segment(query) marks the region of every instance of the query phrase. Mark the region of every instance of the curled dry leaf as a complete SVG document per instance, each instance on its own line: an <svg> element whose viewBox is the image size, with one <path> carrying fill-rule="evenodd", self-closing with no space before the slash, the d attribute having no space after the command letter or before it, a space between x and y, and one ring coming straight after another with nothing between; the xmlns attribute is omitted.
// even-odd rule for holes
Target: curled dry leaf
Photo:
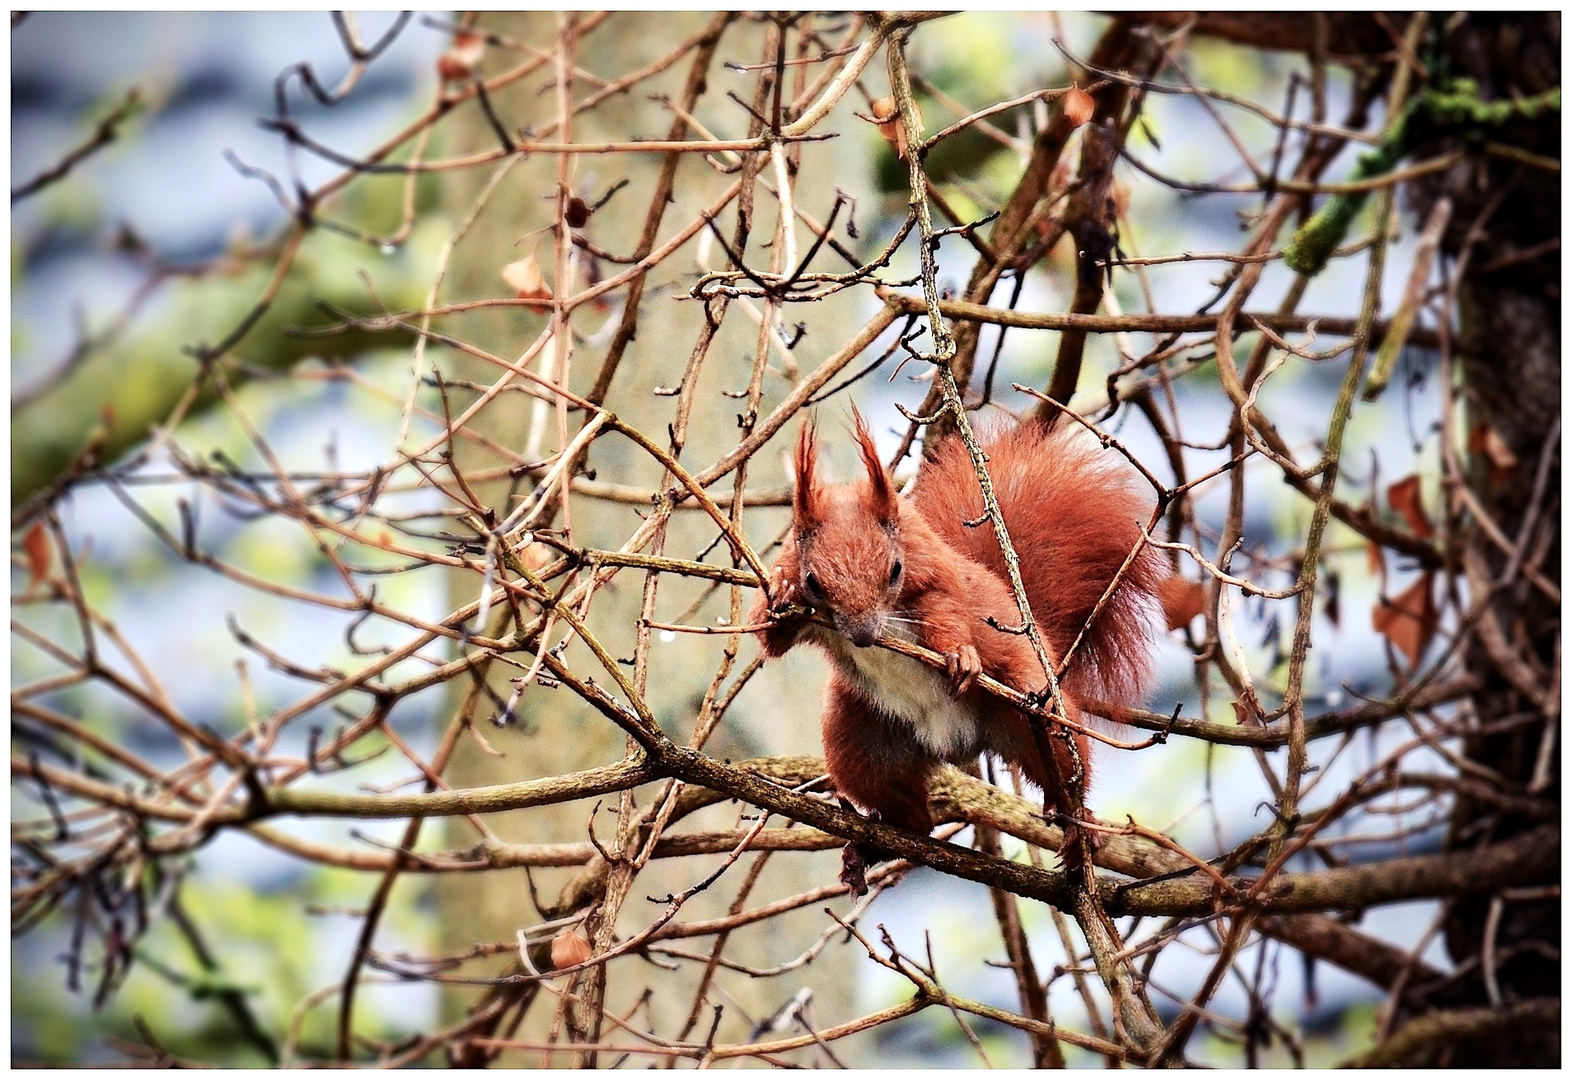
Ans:
<svg viewBox="0 0 1572 1080"><path fill-rule="evenodd" d="M1066 92L1062 100L1062 114L1072 128L1081 126L1091 119L1095 110L1095 101L1091 95L1073 84Z"/></svg>
<svg viewBox="0 0 1572 1080"><path fill-rule="evenodd" d="M876 122L881 135L895 150L899 159L904 160L906 156L907 142L905 125L901 118L894 95L875 100L870 107L871 114ZM922 116L920 108L914 101L913 107L916 114L918 130L922 129Z"/></svg>
<svg viewBox="0 0 1572 1080"><path fill-rule="evenodd" d="M1238 699L1229 702L1235 714L1236 724L1240 726L1259 726L1261 722L1260 714L1258 708L1248 700Z"/></svg>
<svg viewBox="0 0 1572 1080"><path fill-rule="evenodd" d="M550 301L554 295L551 289L545 282L538 265L535 255L531 254L504 267L502 273L504 280L515 289L518 299L543 302Z"/></svg>
<svg viewBox="0 0 1572 1080"><path fill-rule="evenodd" d="M1434 599L1434 572L1427 571L1398 597L1381 599L1372 613L1372 626L1409 660L1410 670L1416 668L1437 627L1439 616Z"/></svg>
<svg viewBox="0 0 1572 1080"><path fill-rule="evenodd" d="M1469 434L1468 447L1470 452L1483 455L1489 463L1489 483L1493 486L1501 485L1520 465L1519 459L1496 428L1483 423L1474 425Z"/></svg>
<svg viewBox="0 0 1572 1080"><path fill-rule="evenodd" d="M1373 541L1369 541L1366 545L1367 560L1370 573L1374 576L1379 576L1384 582L1386 571L1386 566L1384 550L1381 546Z"/></svg>
<svg viewBox="0 0 1572 1080"><path fill-rule="evenodd" d="M1421 539L1430 539L1434 534L1434 529L1423 508L1420 496L1419 478L1416 474L1390 485L1387 492L1389 505L1404 518L1412 532Z"/></svg>
<svg viewBox="0 0 1572 1080"><path fill-rule="evenodd" d="M524 546L519 552L519 557L522 562L533 571L538 571L553 561L557 554L555 549L546 544L537 541Z"/></svg>
<svg viewBox="0 0 1572 1080"><path fill-rule="evenodd" d="M52 551L48 535L41 521L36 521L28 530L23 539L23 545L27 560L29 578L28 589L34 588L44 581L50 568Z"/></svg>
<svg viewBox="0 0 1572 1080"><path fill-rule="evenodd" d="M484 53L485 39L482 34L462 30L455 33L452 45L438 57L437 67L440 77L445 81L465 81L473 76Z"/></svg>
<svg viewBox="0 0 1572 1080"><path fill-rule="evenodd" d="M553 939L551 945L551 962L556 970L575 966L588 960L593 953L588 941L573 929L563 929Z"/></svg>

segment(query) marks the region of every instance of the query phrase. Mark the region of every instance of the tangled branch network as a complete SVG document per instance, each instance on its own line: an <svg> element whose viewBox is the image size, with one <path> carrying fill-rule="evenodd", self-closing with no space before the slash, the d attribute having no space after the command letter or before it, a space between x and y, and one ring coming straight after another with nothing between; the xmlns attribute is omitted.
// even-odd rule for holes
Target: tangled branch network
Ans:
<svg viewBox="0 0 1572 1080"><path fill-rule="evenodd" d="M1468 973L1437 965L1428 934L1391 937L1346 916L1400 902L1471 897L1502 918L1556 894L1558 683L1503 602L1559 604L1555 503L1560 421L1533 461L1472 420L1450 372L1462 258L1436 258L1454 209L1439 199L1398 260L1396 187L1483 162L1548 167L1504 136L1430 146L1371 123L1434 90L1411 72L1426 30L1412 26L1349 87L1320 55L1274 109L1190 77L1189 25L1114 19L1057 82L966 104L937 60L967 17L729 13L657 20L632 13L396 23L374 43L338 19L347 74L334 86L303 64L280 75L268 127L284 142L292 176L236 164L276 194L285 227L194 275L153 268L159 287L247 291L136 404L69 383L87 418L68 449L13 484L13 935L58 934L70 983L105 1005L144 969L221 1013L270 1064L849 1064L923 1017L981 1063L1251 1063L1308 1052L1277 973L1287 956L1350 973L1379 1011L1363 1045L1397 1053L1415 989L1494 975L1506 961L1493 936ZM901 426L878 434L900 481L940 437L960 436L991 493L976 424L1051 417L1145 478L1154 508L1129 559L1155 547L1174 572L1161 702L1088 703L1103 776L1086 806L1045 808L1013 766L946 767L930 784L933 836L898 828L837 798L816 751L817 680L761 659L744 615L790 525L782 449L815 407L828 419L854 395ZM279 1005L235 989L251 980L201 928L209 853L261 851L354 880L342 971ZM404 33L444 40L430 105L368 154L336 149L306 119L345 100ZM987 943L962 959L899 933L889 902L937 882L977 882ZM93 538L131 535L172 608L164 632L128 631L122 545ZM1512 736L1531 746L1526 783L1471 762L1463 740ZM836 853L849 842L885 852L860 898L835 879ZM149 1015L122 1059L196 1061ZM1480 493L1480 469L1526 490L1527 517L1498 521ZM1047 734L1073 726L1060 705L984 679ZM399 1014L378 994L409 983L441 988L456 1009ZM239 655L209 697L187 692L191 680L214 642ZM1358 201L1336 236L1295 232L1326 199ZM337 448L290 419L331 408L356 435ZM834 984L855 967L899 987L876 1005ZM1490 1022L1527 1024L1556 1003L1507 995ZM1435 842L1463 805L1485 823L1471 842ZM1164 799L1139 812L1116 809L1158 768ZM1200 225L1215 206L1244 225L1229 249ZM406 914L435 895L444 929L411 935ZM1380 438L1406 411L1435 424L1401 446ZM1486 715L1474 697L1503 678L1516 705ZM947 658L888 636L877 644L943 670ZM979 951L1007 974L1005 994L983 987ZM1341 150L1391 157L1350 177ZM74 157L43 182L66 183L93 163ZM1091 857L1059 864L1068 833ZM1342 615L1365 654L1336 645ZM313 187L305 163L339 170ZM1310 289L1319 272L1351 287Z"/></svg>

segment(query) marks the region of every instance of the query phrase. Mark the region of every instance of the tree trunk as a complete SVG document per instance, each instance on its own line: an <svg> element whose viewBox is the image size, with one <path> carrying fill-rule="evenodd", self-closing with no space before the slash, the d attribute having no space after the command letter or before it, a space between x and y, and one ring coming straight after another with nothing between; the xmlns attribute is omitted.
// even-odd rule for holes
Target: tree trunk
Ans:
<svg viewBox="0 0 1572 1080"><path fill-rule="evenodd" d="M675 398L650 391L678 385L706 320L702 304L677 299L693 285L693 256L679 253L644 283L634 335L614 368L604 363L621 309L576 312L571 389L596 398L644 432L661 432L673 421ZM495 784L595 767L621 758L626 738L572 693L536 686L523 693L516 724L501 732L487 721L500 710L483 701L475 724L502 756L490 756L468 739L451 772L455 786ZM549 285L561 296L552 265L557 157L544 154L517 164L454 257L449 296L506 295L500 268L533 252ZM591 908L590 933L599 919L593 905L606 887L569 868L533 871L535 891L548 910L537 916L521 871L444 878L438 889L447 949L459 951L478 941L511 941L519 927ZM719 1041L745 1041L752 1032L733 1000L756 1021L774 1013L802 983L717 973L727 995L709 991L710 1006L692 1009L702 963L687 963L683 975L660 973L661 992L639 1009L636 1022L667 1036L702 1040L723 1004ZM744 696L705 748L719 758L818 752L814 707L801 691L804 662L772 665L753 680L763 693ZM593 205L618 182L627 181L581 231L600 248L622 255L634 249L646 225L664 154L581 155L571 164L573 193ZM612 80L659 59L712 22L706 14L620 13L583 38L576 60L582 70ZM737 412L746 405L718 393L747 385L758 325L734 309L712 343L709 373L680 459L692 468L730 450L737 426L698 417L721 406ZM675 114L650 98L658 89L680 105L694 62L690 53L660 76L573 118L572 141L627 141L630 137L695 138L694 133L671 135ZM651 705L684 704L657 716L678 741L686 739L727 639L685 636L650 646ZM601 804L573 803L487 819L505 840L584 841L587 819L602 843L614 848L618 805L613 796ZM824 921L820 905L731 934L727 958L767 967L790 959L815 939ZM624 908L631 933L660 910L645 898L679 893L714 868L719 856L652 861L631 885ZM590 625L617 657L633 657L642 597L629 570L596 595ZM692 154L682 156L657 243L697 216L732 179ZM455 335L517 360L550 317L510 310L475 317ZM750 906L837 879L838 856L833 852L784 860L767 864L754 887ZM570 509L575 544L616 548L645 508L576 497ZM599 481L657 489L660 467L625 439L597 440L586 466ZM541 128L558 116L550 63L493 101L505 124ZM758 64L767 29L754 21L729 20L707 74L712 83L725 76L746 100L754 82L721 69L722 60ZM811 967L818 1015L839 1016L853 1012L850 957L829 949ZM535 413L530 398L521 399L512 420L486 424L482 434L517 452L530 443L533 422L545 422L540 457L559 447L556 412ZM647 983L645 961L631 957L612 964L604 990L606 1010L621 1015L633 1008ZM711 546L716 528L703 513L677 512L664 536L667 553L690 559ZM795 180L796 203L822 219L845 177L830 169L804 169ZM553 14L484 19L487 28L549 50L559 25ZM664 577L654 617L673 621L704 591L697 581ZM682 921L725 915L743 873L692 899L682 910ZM760 190L748 261L766 265L776 210ZM537 471L515 487L500 482L478 489L501 518L541 479ZM542 1038L552 1026L557 997L540 995L516 1037ZM735 829L739 807L722 803L692 818L683 829ZM467 215L486 177L451 186L453 219ZM563 1041L593 1036L598 1024L570 1014L560 1019ZM745 707L763 697L793 704L749 723ZM799 347L804 369L840 343L822 339ZM467 129L476 147L496 138L478 110ZM507 700L518 669L492 671L497 700ZM748 115L727 102L720 130L735 136ZM454 601L472 601L480 583L472 573L456 580ZM489 383L498 371L465 360L461 376ZM460 459L471 470L499 465L496 456L468 451ZM459 818L451 826L456 847L475 842L475 831ZM721 86L702 97L701 119L712 124ZM468 975L496 976L501 966L494 958L465 968ZM708 953L713 937L673 942L691 952ZM744 640L731 679L753 658L757 646ZM542 1057L535 1053L500 1057L498 1064L535 1065ZM748 531L761 552L775 535L754 523ZM476 994L454 995L448 1020L457 1019ZM585 287L590 261L581 251L576 290ZM581 100L598 88L579 79L570 96ZM641 809L658 796L659 784L639 790ZM773 470L755 483L778 488L785 478ZM569 439L585 421L577 411L567 417ZM731 239L734 216L730 210L717 223ZM585 971L574 982L575 992L588 1001ZM784 392L774 378L763 407ZM576 1062L564 1051L551 1060L559 1068ZM602 277L622 272L624 265L602 264ZM712 260L720 268L726 259L716 244Z"/></svg>
<svg viewBox="0 0 1572 1080"><path fill-rule="evenodd" d="M1464 757L1504 778L1510 788L1559 801L1559 605L1518 574L1503 576L1527 563L1560 588L1560 249L1545 251L1542 242L1560 236L1560 174L1493 157L1473 160L1409 192L1421 218L1442 194L1451 198L1455 209L1441 249L1455 259L1468 258L1457 295L1462 380L1473 447L1500 438L1517 464L1504 468L1485 451L1473 454L1469 483L1474 495L1504 534L1523 549L1521 558L1501 551L1474 530L1469 594L1477 603L1484 584L1503 581L1482 617L1496 622L1504 638L1499 648L1486 648L1484 631L1475 635L1465 662L1485 683L1472 702L1481 727L1519 716L1533 719L1508 731L1464 740ZM1412 1016L1437 1008L1507 1004L1560 995L1559 895L1476 897L1451 902L1445 925L1448 952L1462 970L1456 978L1434 988L1417 988L1404 1005ZM1559 85L1559 13L1470 16L1447 42L1455 70L1476 80L1483 99L1498 101L1535 95ZM1406 1064L1471 1068L1554 1067L1561 1063L1557 1026L1530 1023L1496 1038L1474 1038L1427 1048ZM1447 841L1454 850L1501 842L1538 824L1485 803L1459 797ZM1511 125L1498 139L1559 160L1559 114ZM1537 703L1521 687L1525 681L1548 691ZM1520 665L1529 678L1513 678L1507 669Z"/></svg>
<svg viewBox="0 0 1572 1080"><path fill-rule="evenodd" d="M1455 128L1407 148L1416 161L1451 149L1471 151L1460 165L1410 182L1404 190L1417 219L1424 220L1442 195L1454 206L1441 246L1451 274L1461 265L1456 300L1458 372L1444 369L1463 394L1469 429L1468 485L1473 498L1517 550L1505 553L1475 525L1464 543L1471 601L1493 591L1479 631L1471 635L1463 662L1484 684L1471 700L1477 726L1509 729L1464 739L1462 757L1497 777L1500 787L1559 801L1560 602L1525 580L1525 565L1560 590L1560 173L1528 159L1481 151L1484 140L1560 161L1560 105L1537 114L1461 134ZM1444 938L1458 971L1432 985L1410 987L1398 1011L1398 1023L1456 1009L1457 1023L1436 1023L1423 1039L1393 1039L1399 1056L1385 1064L1479 1068L1554 1067L1560 1064L1559 1030L1540 1006L1560 995L1558 872L1538 887L1448 902ZM1454 85L1471 78L1483 103L1521 101L1560 87L1560 13L1473 13L1432 17L1421 49L1430 86ZM1409 16L1359 13L1284 15L1162 13L1136 17L1257 48L1316 52L1355 68L1387 68ZM1460 794L1455 805L1446 844L1453 851L1498 843L1542 823ZM1481 1005L1497 1019L1480 1028Z"/></svg>

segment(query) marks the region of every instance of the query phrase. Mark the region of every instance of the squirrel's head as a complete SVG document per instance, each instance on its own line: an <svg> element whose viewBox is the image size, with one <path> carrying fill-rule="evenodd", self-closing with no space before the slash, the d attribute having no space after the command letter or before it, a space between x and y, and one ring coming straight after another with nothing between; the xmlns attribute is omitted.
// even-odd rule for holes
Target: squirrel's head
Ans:
<svg viewBox="0 0 1572 1080"><path fill-rule="evenodd" d="M802 427L795 452L794 530L798 554L800 594L832 620L837 630L859 648L873 645L899 593L903 577L900 528L901 510L899 500L862 415L853 409L855 435L867 476L862 481L830 487L817 478L817 440L811 420Z"/></svg>

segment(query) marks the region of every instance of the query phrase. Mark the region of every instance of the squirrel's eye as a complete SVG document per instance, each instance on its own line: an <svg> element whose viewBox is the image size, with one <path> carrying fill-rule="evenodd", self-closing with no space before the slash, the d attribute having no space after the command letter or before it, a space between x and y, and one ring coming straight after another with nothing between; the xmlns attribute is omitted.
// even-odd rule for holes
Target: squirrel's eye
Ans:
<svg viewBox="0 0 1572 1080"><path fill-rule="evenodd" d="M901 562L898 558L893 564L890 575L890 584L894 585L900 576L903 568Z"/></svg>
<svg viewBox="0 0 1572 1080"><path fill-rule="evenodd" d="M804 581L805 587L809 594L815 597L822 598L823 594L820 584L813 573L809 572L806 576Z"/></svg>

